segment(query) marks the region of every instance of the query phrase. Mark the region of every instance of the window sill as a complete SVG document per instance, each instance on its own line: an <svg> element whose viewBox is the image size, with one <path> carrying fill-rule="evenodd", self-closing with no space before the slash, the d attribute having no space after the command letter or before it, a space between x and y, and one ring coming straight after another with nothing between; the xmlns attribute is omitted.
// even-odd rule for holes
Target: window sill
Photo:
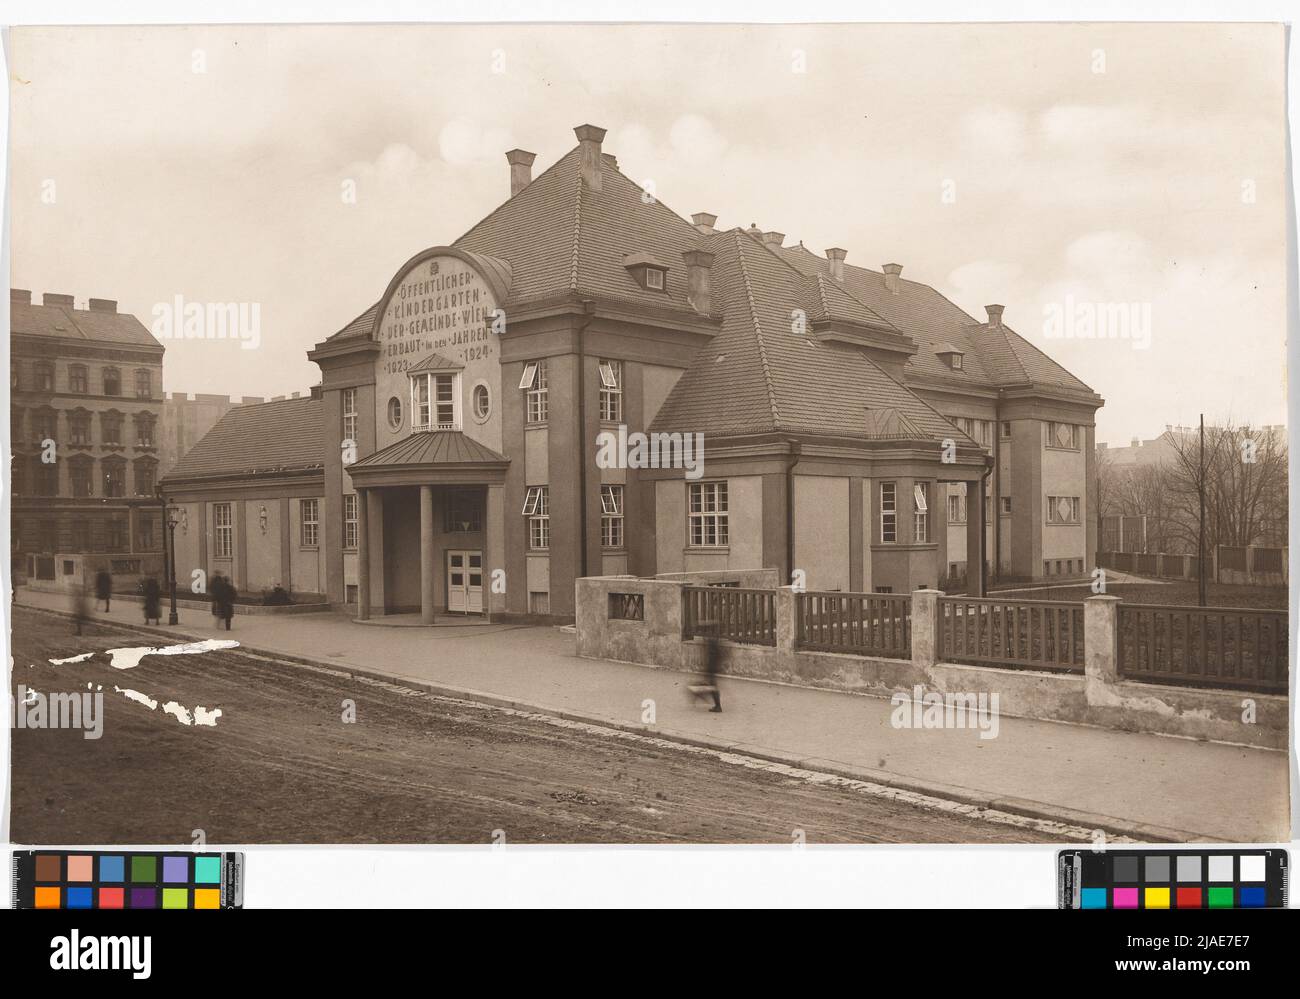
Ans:
<svg viewBox="0 0 1300 999"><path fill-rule="evenodd" d="M628 553L627 549L623 547L617 548L601 548L601 556L626 556Z"/></svg>
<svg viewBox="0 0 1300 999"><path fill-rule="evenodd" d="M547 421L532 423L526 421L525 428L526 431L533 430L547 429L548 425Z"/></svg>
<svg viewBox="0 0 1300 999"><path fill-rule="evenodd" d="M683 550L685 554L730 554L730 546L694 546L688 545Z"/></svg>
<svg viewBox="0 0 1300 999"><path fill-rule="evenodd" d="M550 553L549 548L543 549L531 549L531 548L526 551L527 556L549 556Z"/></svg>
<svg viewBox="0 0 1300 999"><path fill-rule="evenodd" d="M299 548L300 551L319 551L319 545L300 545Z"/></svg>

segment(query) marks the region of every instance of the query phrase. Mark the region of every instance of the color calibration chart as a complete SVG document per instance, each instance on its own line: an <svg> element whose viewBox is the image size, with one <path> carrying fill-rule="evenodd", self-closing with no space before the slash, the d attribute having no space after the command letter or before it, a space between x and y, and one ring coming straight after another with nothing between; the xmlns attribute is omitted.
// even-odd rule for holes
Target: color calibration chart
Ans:
<svg viewBox="0 0 1300 999"><path fill-rule="evenodd" d="M243 853L191 853L160 851L62 851L40 850L14 854L13 895L15 908L56 909L226 909L243 907Z"/></svg>
<svg viewBox="0 0 1300 999"><path fill-rule="evenodd" d="M1287 904L1288 856L1285 850L1185 850L1149 849L1145 850L1063 851L1058 855L1058 906L1067 909L1248 909L1285 908Z"/></svg>

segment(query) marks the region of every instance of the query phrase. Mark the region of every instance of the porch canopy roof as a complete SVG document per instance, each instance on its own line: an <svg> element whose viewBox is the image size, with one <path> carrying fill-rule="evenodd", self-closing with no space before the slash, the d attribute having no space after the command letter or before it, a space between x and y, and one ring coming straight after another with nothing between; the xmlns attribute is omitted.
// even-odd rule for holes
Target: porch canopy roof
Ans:
<svg viewBox="0 0 1300 999"><path fill-rule="evenodd" d="M354 485L359 488L448 484L503 483L509 459L458 431L432 431L413 433L389 446L346 467Z"/></svg>

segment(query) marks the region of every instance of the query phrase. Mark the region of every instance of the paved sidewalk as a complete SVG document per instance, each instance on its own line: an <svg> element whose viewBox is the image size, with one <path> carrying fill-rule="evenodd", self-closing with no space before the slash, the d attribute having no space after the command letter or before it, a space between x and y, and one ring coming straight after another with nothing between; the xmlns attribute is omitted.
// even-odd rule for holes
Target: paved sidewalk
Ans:
<svg viewBox="0 0 1300 999"><path fill-rule="evenodd" d="M984 740L976 731L895 729L890 724L891 704L885 699L733 678L722 678L723 714L712 714L690 699L685 689L689 673L575 657L573 636L549 627L502 625L425 629L364 626L332 614L237 616L230 636L248 647L345 666L380 675L473 692L542 709L708 743L900 785L1093 826L1102 816L1114 818L1111 828L1155 827L1196 837L1228 842L1289 841L1288 758L1286 753L1002 716L998 738ZM181 610L179 631L205 637L219 634L206 611ZM17 590L17 604L65 610L62 596ZM97 618L141 625L139 605L122 603ZM654 701L655 726L642 725L645 701Z"/></svg>

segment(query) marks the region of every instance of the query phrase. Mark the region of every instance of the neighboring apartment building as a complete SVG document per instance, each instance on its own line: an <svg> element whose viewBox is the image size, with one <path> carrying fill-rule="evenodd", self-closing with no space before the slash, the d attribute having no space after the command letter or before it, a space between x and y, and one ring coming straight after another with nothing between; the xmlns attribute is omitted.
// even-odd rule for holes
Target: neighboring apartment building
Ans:
<svg viewBox="0 0 1300 999"><path fill-rule="evenodd" d="M183 392L165 394L163 403L160 466L160 475L164 475L233 407L243 404L259 404L266 400L261 397L245 397L238 403L226 395L197 393L192 397Z"/></svg>
<svg viewBox="0 0 1300 999"><path fill-rule="evenodd" d="M1095 547L1093 418L1101 397L1003 324L1001 305L978 322L926 285L904 280L896 263L876 272L846 264L842 248L819 256L771 231L715 228L716 216L700 212L688 223L631 181L602 148L603 128L576 128L579 145L534 179L531 152L510 150L510 197L455 242L423 251L402 264L376 303L308 353L323 375L311 401L233 408L163 482L198 533L188 549L178 538L178 556L256 588L305 573L334 603L356 603L359 616L403 612L573 615L575 579L583 575L777 567L784 579L800 569L809 588L903 591L961 574L979 559L980 533L967 527L985 520L986 561L1006 578L1078 575L1091 570ZM648 459L645 433L704 436L703 472ZM598 461L604 432L630 460ZM287 442L256 430L292 426Z"/></svg>
<svg viewBox="0 0 1300 999"><path fill-rule="evenodd" d="M41 304L33 304L30 290L11 290L11 550L15 574L52 578L55 554L113 555L102 561L123 573L139 572L141 557L162 551L161 516L155 488L158 477L163 347L134 316L118 313L115 301L91 298L86 309L75 308L72 295L44 294Z"/></svg>

